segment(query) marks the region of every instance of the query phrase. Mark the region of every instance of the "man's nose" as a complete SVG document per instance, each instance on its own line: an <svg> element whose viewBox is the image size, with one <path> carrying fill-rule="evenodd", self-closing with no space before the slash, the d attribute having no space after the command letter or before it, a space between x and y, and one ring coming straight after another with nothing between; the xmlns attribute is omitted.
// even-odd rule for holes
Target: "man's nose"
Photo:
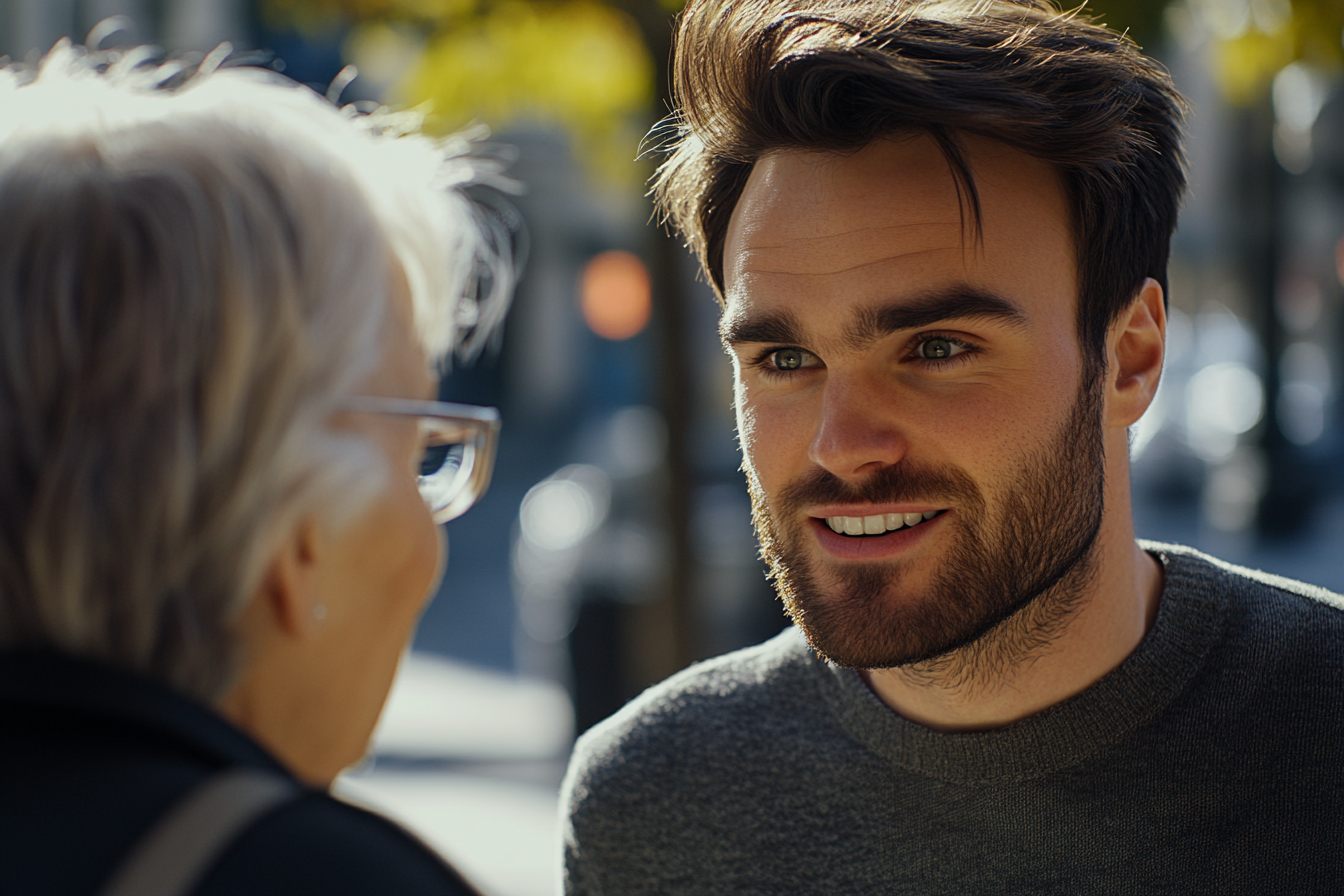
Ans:
<svg viewBox="0 0 1344 896"><path fill-rule="evenodd" d="M900 399L875 384L832 376L828 380L822 396L820 418L808 452L810 460L840 478L864 477L885 466L897 464L909 450L906 429L897 422L895 404Z"/></svg>

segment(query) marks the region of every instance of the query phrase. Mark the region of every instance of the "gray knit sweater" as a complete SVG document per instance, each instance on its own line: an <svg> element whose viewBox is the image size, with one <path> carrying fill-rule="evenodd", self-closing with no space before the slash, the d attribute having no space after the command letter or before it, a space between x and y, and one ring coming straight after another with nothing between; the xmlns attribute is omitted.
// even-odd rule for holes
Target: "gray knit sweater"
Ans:
<svg viewBox="0 0 1344 896"><path fill-rule="evenodd" d="M764 644L696 665L650 690L579 740L564 787L566 888L571 895L752 894L1247 893L1344 893L1344 598L1321 589L1231 566L1183 547L1146 544L1166 566L1165 588L1153 629L1130 657L1084 693L1004 729L972 733L938 733L901 718L878 701L854 673L819 662L792 629Z"/></svg>

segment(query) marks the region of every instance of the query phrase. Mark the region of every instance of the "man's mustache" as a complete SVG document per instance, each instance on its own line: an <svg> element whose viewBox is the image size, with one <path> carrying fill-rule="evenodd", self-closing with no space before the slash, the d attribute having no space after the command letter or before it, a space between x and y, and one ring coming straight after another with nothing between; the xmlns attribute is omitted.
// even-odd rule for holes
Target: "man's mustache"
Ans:
<svg viewBox="0 0 1344 896"><path fill-rule="evenodd" d="M982 505L983 499L973 480L964 472L955 468L937 468L904 462L881 468L857 484L843 480L819 466L784 487L775 500L776 513L796 510L802 507L819 504L920 502L940 504Z"/></svg>

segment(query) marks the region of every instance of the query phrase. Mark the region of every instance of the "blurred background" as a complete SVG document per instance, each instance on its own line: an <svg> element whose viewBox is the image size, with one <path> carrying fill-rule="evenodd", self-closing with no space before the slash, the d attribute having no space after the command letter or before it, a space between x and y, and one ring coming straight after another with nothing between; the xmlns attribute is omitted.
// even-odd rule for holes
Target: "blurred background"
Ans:
<svg viewBox="0 0 1344 896"><path fill-rule="evenodd" d="M644 185L657 159L640 156L641 137L667 113L666 69L676 0L0 0L0 53L32 62L62 36L107 47L154 43L170 54L205 54L225 40L244 61L273 68L339 101L418 107L434 132L485 122L524 190L513 200L527 223L528 267L506 329L477 364L454 369L441 385L444 399L499 406L505 420L494 486L479 507L448 526L450 557L447 579L420 627L365 765L342 778L340 792L401 819L455 861L491 895L534 896L555 891L558 869L556 790L572 738L641 690L694 660L766 639L785 625L757 556L732 428L730 368L716 338L717 306L685 252L653 224ZM1230 560L1344 590L1344 424L1338 402L1344 270L1344 1L1331 0L1097 0L1090 10L1166 63L1194 107L1188 138L1192 191L1174 247L1168 365L1156 403L1134 430L1136 516L1139 536L1191 544Z"/></svg>

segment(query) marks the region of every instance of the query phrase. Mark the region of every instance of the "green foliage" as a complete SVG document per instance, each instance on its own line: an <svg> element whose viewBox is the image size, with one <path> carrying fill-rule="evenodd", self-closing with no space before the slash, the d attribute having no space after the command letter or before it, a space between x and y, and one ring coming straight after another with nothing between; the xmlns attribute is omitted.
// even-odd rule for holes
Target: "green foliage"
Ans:
<svg viewBox="0 0 1344 896"><path fill-rule="evenodd" d="M639 27L619 6L636 9L632 0L263 0L263 14L273 23L319 33L337 22L354 25L347 49L364 70L394 73L382 78L393 102L426 106L441 128L453 128L478 119L498 128L529 120L555 123L572 134L579 152L594 168L620 181L636 182L646 173L630 159L640 134L654 116L655 65ZM1212 42L1216 76L1228 100L1242 104L1261 98L1276 73L1296 60L1328 72L1344 65L1344 0L1091 0L1079 11L1128 35L1152 53L1173 28ZM639 8L647 35L679 9L686 0L655 0Z"/></svg>
<svg viewBox="0 0 1344 896"><path fill-rule="evenodd" d="M436 32L427 43L418 65L398 87L395 99L411 102L428 102L447 127L457 127L476 117L496 125L526 120L549 121L562 125L574 136L584 155L600 170L613 177L642 175L632 159L653 99L653 65L635 25L624 14L594 0L564 0L544 3L505 0L486 12Z"/></svg>
<svg viewBox="0 0 1344 896"><path fill-rule="evenodd" d="M438 22L451 17L471 12L475 7L475 0L263 0L262 13L273 24L308 26L315 22L342 20L364 21L378 19L394 19L406 21Z"/></svg>
<svg viewBox="0 0 1344 896"><path fill-rule="evenodd" d="M1164 15L1168 0L1092 0L1083 7L1083 13L1117 31L1125 33L1139 45L1150 52L1163 41L1164 33Z"/></svg>
<svg viewBox="0 0 1344 896"><path fill-rule="evenodd" d="M478 120L498 129L525 121L558 124L572 136L578 154L605 178L628 185L642 182L648 172L633 159L640 137L650 123L655 92L654 63L635 23L623 12L599 0L399 0L268 0L267 14L272 20L308 29L337 18L355 23L346 46L347 56L387 89L388 102L422 107L428 114L428 128L449 131Z"/></svg>
<svg viewBox="0 0 1344 896"><path fill-rule="evenodd" d="M1344 63L1344 3L1339 0L1178 0L1169 8L1169 22L1194 40L1212 40L1215 74L1225 97L1234 104L1246 104L1263 100L1275 75L1291 63L1301 62L1321 72L1338 71Z"/></svg>

